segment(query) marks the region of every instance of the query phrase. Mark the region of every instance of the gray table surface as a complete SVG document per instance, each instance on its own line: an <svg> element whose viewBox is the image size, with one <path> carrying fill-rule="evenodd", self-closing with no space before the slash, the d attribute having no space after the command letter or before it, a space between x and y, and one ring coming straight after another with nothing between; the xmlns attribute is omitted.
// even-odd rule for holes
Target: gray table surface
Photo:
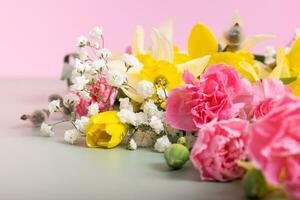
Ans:
<svg viewBox="0 0 300 200"><path fill-rule="evenodd" d="M197 172L189 162L182 170L170 171L164 161L162 154L146 150L129 151L121 147L109 150L86 148L83 141L79 146L66 145L63 141L63 130L67 128L65 124L57 127L55 138L45 138L38 135L39 131L31 128L25 123L19 120L20 114L29 113L36 108L45 108L47 104L47 95L54 93L66 93L66 85L58 80L50 79L37 79L33 80L0 80L0 89L1 93L0 102L1 115L0 120L1 129L0 136L0 199L7 200L27 199L31 200L58 199L69 200L86 199L90 200L99 199L125 199L162 200L166 199L205 200L226 200L245 199L244 194L239 181L227 183L201 182Z"/></svg>

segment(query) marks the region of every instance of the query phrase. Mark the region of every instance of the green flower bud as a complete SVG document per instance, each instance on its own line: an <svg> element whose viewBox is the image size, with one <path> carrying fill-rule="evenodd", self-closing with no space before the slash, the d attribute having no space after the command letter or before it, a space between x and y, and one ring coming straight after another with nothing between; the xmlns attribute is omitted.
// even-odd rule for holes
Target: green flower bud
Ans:
<svg viewBox="0 0 300 200"><path fill-rule="evenodd" d="M187 147L181 144L173 144L168 148L166 149L164 153L164 157L169 167L173 169L178 169L182 168L185 163L189 160L189 151Z"/></svg>
<svg viewBox="0 0 300 200"><path fill-rule="evenodd" d="M263 175L262 172L256 169L252 168L253 169L249 169L245 175L242 182L243 186L245 192L247 197L252 199L261 199L265 197L267 193L267 184Z"/></svg>
<svg viewBox="0 0 300 200"><path fill-rule="evenodd" d="M178 144L183 144L181 145L187 146L187 142L185 137L180 137L177 141Z"/></svg>

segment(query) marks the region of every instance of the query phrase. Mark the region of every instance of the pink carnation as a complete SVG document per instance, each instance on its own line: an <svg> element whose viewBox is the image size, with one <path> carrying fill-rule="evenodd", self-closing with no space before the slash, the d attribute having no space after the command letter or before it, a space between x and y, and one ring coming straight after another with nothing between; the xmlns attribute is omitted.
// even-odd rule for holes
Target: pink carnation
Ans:
<svg viewBox="0 0 300 200"><path fill-rule="evenodd" d="M166 111L166 121L174 128L185 130L196 130L205 124L215 119L220 120L230 119L239 115L245 104L242 100L243 92L250 90L245 87L251 87L250 84L244 84L248 81L242 79L234 68L222 65L215 65L209 67L207 71L200 77L200 81L198 83L195 79L189 72L184 72L184 79L186 85L175 89L170 92L167 102Z"/></svg>
<svg viewBox="0 0 300 200"><path fill-rule="evenodd" d="M286 96L274 105L271 111L259 120L255 122L250 131L249 137L248 150L249 155L253 163L258 169L262 170L268 182L275 185L284 184L290 195L294 197L300 198L300 130L300 101L290 96Z"/></svg>
<svg viewBox="0 0 300 200"><path fill-rule="evenodd" d="M291 93L291 90L285 86L284 85L280 80L270 79L263 79L262 81L258 81L253 85L253 89L255 93L253 100L253 108L250 114L250 118L252 118L255 120L260 118L268 113L273 108L275 103L277 102L284 96Z"/></svg>
<svg viewBox="0 0 300 200"><path fill-rule="evenodd" d="M101 76L97 81L95 81L93 85L91 85L89 93L90 97L90 99L85 99L81 97L80 96L80 101L76 106L76 114L80 116L84 116L87 115L87 107L92 103L97 102L99 106L99 111L102 112L111 109L114 103L115 99L117 95L117 90L114 88L108 85L107 81L105 76Z"/></svg>
<svg viewBox="0 0 300 200"><path fill-rule="evenodd" d="M207 180L228 181L239 178L244 173L244 169L238 166L237 161L245 159L246 133L248 126L248 122L244 120L238 119L231 119L226 121L212 122L203 127L199 132L197 140L192 150L191 155L191 159L195 167L199 170L201 179L203 180Z"/></svg>

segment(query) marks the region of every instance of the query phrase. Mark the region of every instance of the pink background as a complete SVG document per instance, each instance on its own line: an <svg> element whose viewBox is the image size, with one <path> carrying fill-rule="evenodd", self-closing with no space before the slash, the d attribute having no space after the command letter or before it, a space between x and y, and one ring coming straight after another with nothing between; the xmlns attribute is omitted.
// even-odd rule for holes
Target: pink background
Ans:
<svg viewBox="0 0 300 200"><path fill-rule="evenodd" d="M89 0L76 0L70 1L64 0L1 0L0 7L1 43L0 48L0 78L47 77L59 77L62 65L62 59L65 53L75 51L74 41L77 36L87 33L95 24L104 27L106 46L114 50L123 51L131 41L132 30L136 24L142 24L149 33L150 27L157 27L166 18L174 16L176 20L174 32L175 43L184 49L191 26L197 22L202 22L206 24L219 36L229 23L234 13L239 12L246 26L247 34L257 34L262 33L278 35L274 41L263 43L278 46L284 46L291 38L296 28L300 26L300 18L299 13L300 1L294 0L285 1L273 0L264 1L260 0L245 1L237 0L220 1L214 0L185 0L181 1L171 0L154 0L150 1L134 0Z"/></svg>

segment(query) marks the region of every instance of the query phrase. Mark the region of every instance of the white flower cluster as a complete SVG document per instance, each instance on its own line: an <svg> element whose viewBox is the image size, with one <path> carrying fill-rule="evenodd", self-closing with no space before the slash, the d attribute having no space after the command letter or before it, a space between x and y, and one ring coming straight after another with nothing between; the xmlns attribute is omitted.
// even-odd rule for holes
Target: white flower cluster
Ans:
<svg viewBox="0 0 300 200"><path fill-rule="evenodd" d="M264 54L265 58L264 62L266 62L264 63L268 65L274 63L276 60L275 55L276 57L276 49L275 51L274 47L270 46L268 46L265 48L265 52Z"/></svg>
<svg viewBox="0 0 300 200"><path fill-rule="evenodd" d="M171 144L171 143L166 135L163 136L157 139L155 144L154 145L154 150L158 152L163 153Z"/></svg>
<svg viewBox="0 0 300 200"><path fill-rule="evenodd" d="M124 98L126 99L120 99L120 111L118 112L118 116L120 119L122 123L126 123L135 126L143 125L147 125L152 128L155 133L160 134L164 129L163 119L164 117L164 112L158 110L158 109L153 100L150 100L143 103L142 110L144 112L139 112L137 113L133 112L132 106L130 103L128 98Z"/></svg>

